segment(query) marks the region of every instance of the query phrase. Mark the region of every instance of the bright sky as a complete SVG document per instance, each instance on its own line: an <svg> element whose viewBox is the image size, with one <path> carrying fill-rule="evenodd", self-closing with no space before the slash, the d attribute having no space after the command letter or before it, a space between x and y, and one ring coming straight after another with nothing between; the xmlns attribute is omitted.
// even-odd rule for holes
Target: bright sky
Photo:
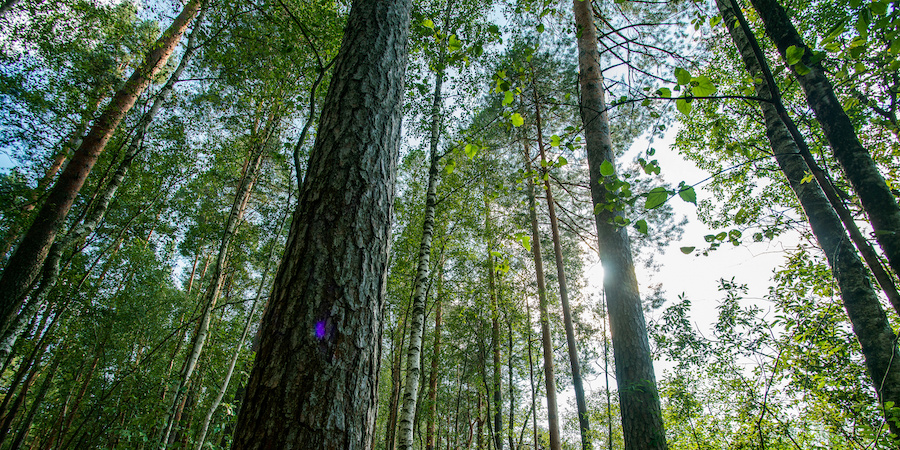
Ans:
<svg viewBox="0 0 900 450"><path fill-rule="evenodd" d="M666 302L660 309L651 311L647 318L648 322L657 317L683 293L692 301L691 317L695 327L705 336L712 337L712 325L716 319L716 308L724 295L718 289L720 278L730 279L734 276L736 283L747 284L749 289L744 301L758 305L764 312L770 311L770 304L762 298L767 294L773 272L784 260L783 248L794 246L793 238L784 235L771 242L746 242L738 247L726 242L706 257L696 250L687 256L680 251L680 247L695 247L699 250L707 246L702 236L723 230L711 230L698 219L694 205L676 199L672 204L678 218L685 215L688 219L682 240L671 242L664 254L656 256L655 261L661 265L660 270L652 274L640 264L636 269L642 295L649 291L649 286L662 283ZM661 165L663 178L674 185L683 180L690 185L706 178L710 175L695 167L693 163L685 160L671 148L678 127L673 127L664 140L654 143L658 151L655 156ZM585 273L587 284L584 298L602 291L602 267L597 263L588 267ZM593 362L600 375L585 380L586 389L592 392L604 391L603 359ZM575 416L573 388L560 393L560 408L567 415ZM664 361L656 361L653 366L658 380L672 365ZM698 201L712 197L701 185L696 188ZM647 149L647 141L638 141L631 148ZM614 373L610 373L610 388L615 389Z"/></svg>

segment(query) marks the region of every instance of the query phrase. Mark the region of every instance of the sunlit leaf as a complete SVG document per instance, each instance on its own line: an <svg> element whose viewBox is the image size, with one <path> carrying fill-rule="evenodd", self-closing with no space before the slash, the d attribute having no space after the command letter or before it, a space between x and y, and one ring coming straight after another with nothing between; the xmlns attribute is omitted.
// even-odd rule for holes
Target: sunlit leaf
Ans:
<svg viewBox="0 0 900 450"><path fill-rule="evenodd" d="M601 175L606 177L608 176L612 176L615 172L615 171L614 167L610 161L606 160L601 164L600 171Z"/></svg>

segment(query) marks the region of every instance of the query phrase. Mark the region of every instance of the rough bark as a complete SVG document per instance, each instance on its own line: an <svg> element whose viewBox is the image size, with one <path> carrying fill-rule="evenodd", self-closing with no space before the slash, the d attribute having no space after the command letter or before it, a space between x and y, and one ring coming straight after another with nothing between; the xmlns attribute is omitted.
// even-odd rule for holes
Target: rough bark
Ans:
<svg viewBox="0 0 900 450"><path fill-rule="evenodd" d="M190 0L171 25L156 42L142 64L116 93L89 131L50 191L47 199L37 214L32 224L8 262L0 280L0 332L4 332L11 327L20 308L25 294L36 280L59 230L62 226L73 203L91 170L121 121L150 82L151 78L163 67L200 7L201 0Z"/></svg>
<svg viewBox="0 0 900 450"><path fill-rule="evenodd" d="M532 235L531 244L535 267L539 301L540 319L542 338L545 386L547 399L548 413L548 426L550 438L550 450L560 450L561 446L559 426L559 416L556 395L555 376L554 372L552 338L549 327L549 316L541 248L541 243L536 211L535 190L532 171L530 152L526 144L525 151L526 173L528 177L527 193L528 197Z"/></svg>
<svg viewBox="0 0 900 450"><path fill-rule="evenodd" d="M766 133L772 147L777 162L806 213L812 230L825 254L841 292L841 296L855 335L860 343L868 372L881 403L900 404L900 365L893 362L898 352L895 335L888 322L877 295L871 284L865 267L858 257L844 230L841 222L818 183L802 183L809 169L796 144L772 102L760 102L765 121ZM753 47L755 38L751 35L741 12L733 7L733 3L725 0L717 0L717 5L749 73L757 79L756 89L760 97L770 99L777 95L777 86L770 85L769 81L762 77L762 67L765 62L758 59ZM900 434L897 426L891 419L892 413L886 409L885 416L892 433ZM735 26L736 21L741 25Z"/></svg>
<svg viewBox="0 0 900 450"><path fill-rule="evenodd" d="M804 51L801 61L810 71L802 75L797 70L797 64L791 67L807 98L808 103L817 118L837 160L858 196L875 232L875 236L895 274L900 273L900 209L894 196L875 164L870 154L860 141L853 125L838 99L821 63L810 61L814 53L803 41L784 9L777 0L750 0L765 25L766 31L784 58L789 47L794 46Z"/></svg>
<svg viewBox="0 0 900 450"><path fill-rule="evenodd" d="M567 284L558 223L552 191L548 177L542 177L544 182L545 197L547 201L556 266L559 289L560 300L563 312L563 319L567 342L567 346L576 400L580 433L583 450L590 450L592 446L588 414L587 410L573 323L568 298ZM541 120L539 100L535 89L534 95L536 124L538 144L542 167L547 167Z"/></svg>
<svg viewBox="0 0 900 450"><path fill-rule="evenodd" d="M626 228L614 225L611 220L621 212L603 210L595 215L601 261L604 271L604 289L607 295L619 394L622 425L626 449L665 449L667 444L645 322ZM602 74L600 69L596 30L594 26L590 2L583 0L573 0L573 8L576 21L581 99L581 112L584 129L592 198L595 207L606 204L606 191L603 187L600 166L605 160L615 165L615 155L610 137Z"/></svg>
<svg viewBox="0 0 900 450"><path fill-rule="evenodd" d="M233 204L220 241L217 257L212 269L213 273L203 301L203 307L196 333L179 379L179 383L174 393L161 444L163 448L167 447L172 430L175 424L176 405L178 405L194 371L205 344L209 331L212 314L224 285L226 270L226 262L230 245L238 226L241 222L253 190L265 152L268 141L279 121L276 117L271 117L263 133L259 133L258 127L254 130L252 138L256 141L247 162L244 173L235 194Z"/></svg>
<svg viewBox="0 0 900 450"><path fill-rule="evenodd" d="M410 335L407 359L407 368L402 410L399 419L398 450L410 450L413 445L414 418L416 414L419 384L421 374L422 336L424 327L426 295L430 272L431 249L434 231L435 212L437 200L436 196L439 159L437 153L439 143L441 123L443 71L439 71L435 76L435 82L431 115L430 159L424 216L412 302Z"/></svg>
<svg viewBox="0 0 900 450"><path fill-rule="evenodd" d="M238 419L233 449L366 449L372 445L377 401L377 380L381 349L382 317L401 121L402 98L411 1L355 0L352 5L343 41L325 102L286 249L261 326L260 346Z"/></svg>

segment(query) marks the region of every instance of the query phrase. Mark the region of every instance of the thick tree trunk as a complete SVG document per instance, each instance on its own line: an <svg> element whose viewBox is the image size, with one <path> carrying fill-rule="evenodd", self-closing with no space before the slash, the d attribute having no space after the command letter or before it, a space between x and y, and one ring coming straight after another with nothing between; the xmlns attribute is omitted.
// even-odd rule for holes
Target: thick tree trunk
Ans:
<svg viewBox="0 0 900 450"><path fill-rule="evenodd" d="M213 266L213 274L204 299L204 304L197 330L181 374L178 386L173 394L172 405L169 409L166 427L160 442L163 448L167 447L171 432L177 421L173 419L176 413L175 405L179 405L184 389L188 384L204 347L209 330L212 314L223 287L226 273L226 262L231 242L242 219L254 187L269 139L277 128L279 120L274 114L260 136L259 127L253 130L252 138L256 141L247 162L240 184L236 190L233 203L219 246L217 258Z"/></svg>
<svg viewBox="0 0 900 450"><path fill-rule="evenodd" d="M442 271L439 271L438 280L438 291L435 302L435 315L434 342L429 383L428 397L430 410L426 428L426 450L434 450L436 446L435 441L435 423L437 419L437 393L438 375L441 345L442 311L442 298L443 294L442 283L443 280Z"/></svg>
<svg viewBox="0 0 900 450"><path fill-rule="evenodd" d="M900 367L893 362L898 353L896 338L869 279L865 267L857 256L835 212L818 183L803 183L802 180L810 169L800 154L797 146L772 102L760 102L765 120L767 136L771 144L776 160L801 204L809 220L812 230L824 252L840 289L842 298L854 332L861 346L868 372L881 403L900 404ZM733 3L717 0L717 5L750 74L758 79L757 91L762 98L776 98L778 88L762 77L762 66L765 62L759 60L753 48L754 42L742 14L733 7ZM900 430L891 419L890 409L886 407L886 418L892 433L900 435ZM735 26L736 18L740 26Z"/></svg>
<svg viewBox="0 0 900 450"><path fill-rule="evenodd" d="M377 380L381 351L381 331L400 130L403 89L411 0L355 0L352 7L319 124L319 128L285 252L261 326L259 352L248 383L235 434L233 449L256 449L269 448L366 449L372 445L377 401Z"/></svg>
<svg viewBox="0 0 900 450"><path fill-rule="evenodd" d="M526 141L525 151L526 173L528 180L527 191L532 232L531 244L535 267L539 300L540 318L542 337L545 384L548 410L548 426L550 438L550 450L560 450L561 446L559 426L559 421L553 360L553 348L549 325L549 319L548 304L541 249L541 239L538 226L535 197L534 176L532 169L530 151Z"/></svg>
<svg viewBox="0 0 900 450"><path fill-rule="evenodd" d="M49 251L74 201L100 154L124 117L150 82L151 78L163 67L200 7L201 0L190 0L171 25L156 42L141 66L132 75L115 95L90 130L56 182L21 243L11 257L0 279L0 332L5 332L12 326L22 304L22 300L37 278Z"/></svg>
<svg viewBox="0 0 900 450"><path fill-rule="evenodd" d="M801 61L810 71L802 75L797 72L796 65L792 66L795 76L805 93L809 105L814 112L837 160L858 196L868 216L875 233L875 237L895 274L900 274L900 209L894 196L875 164L870 154L860 141L854 127L835 94L833 86L826 76L825 71L820 62L811 63L813 52L803 41L784 9L777 0L750 0L765 25L766 31L784 58L789 47L793 46L804 51Z"/></svg>
<svg viewBox="0 0 900 450"><path fill-rule="evenodd" d="M607 296L612 334L623 430L626 449L663 449L667 448L659 398L642 307L626 228L614 225L612 219L622 212L603 209L595 216L602 265L604 269L604 289ZM606 161L614 165L615 155L609 133L609 125L596 35L590 1L573 0L573 8L576 21L579 65L579 79L581 94L581 112L584 128L593 204L597 207L606 203L606 191L601 183L606 178L600 174L600 165Z"/></svg>
<svg viewBox="0 0 900 450"><path fill-rule="evenodd" d="M422 340L425 316L426 293L430 274L430 265L431 249L434 231L434 223L437 195L438 158L437 153L439 143L441 124L442 94L443 72L438 70L435 80L431 118L430 160L422 236L420 244L412 305L410 336L407 359L407 368L403 404L399 419L398 450L410 450L413 445L414 418L416 413L421 372Z"/></svg>
<svg viewBox="0 0 900 450"><path fill-rule="evenodd" d="M557 217L555 211L555 204L548 176L543 178L545 194L548 205L548 212L550 220L559 288L560 300L563 312L563 318L566 335L568 352L576 400L580 433L583 450L590 450L592 446L588 414L587 410L573 323L568 300L566 277ZM536 123L538 144L541 161L541 167L547 167L542 128L539 99L535 89L534 94Z"/></svg>

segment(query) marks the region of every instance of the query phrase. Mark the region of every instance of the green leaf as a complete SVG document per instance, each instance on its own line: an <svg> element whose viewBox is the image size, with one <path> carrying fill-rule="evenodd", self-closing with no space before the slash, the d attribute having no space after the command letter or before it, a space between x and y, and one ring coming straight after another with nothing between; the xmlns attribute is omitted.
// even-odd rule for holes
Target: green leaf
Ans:
<svg viewBox="0 0 900 450"><path fill-rule="evenodd" d="M510 118L511 122L514 127L519 127L523 125L524 123L524 119L519 113L515 113L510 116Z"/></svg>
<svg viewBox="0 0 900 450"><path fill-rule="evenodd" d="M551 146L554 147L559 147L560 145L560 138L558 135L555 135L551 136Z"/></svg>
<svg viewBox="0 0 900 450"><path fill-rule="evenodd" d="M657 95L664 98L671 98L671 90L668 88L661 88L656 91Z"/></svg>
<svg viewBox="0 0 900 450"><path fill-rule="evenodd" d="M600 170L601 175L605 177L612 176L615 172L615 170L612 164L609 160L605 160L601 165Z"/></svg>
<svg viewBox="0 0 900 450"><path fill-rule="evenodd" d="M531 237L523 234L523 235L518 236L517 239L521 244L527 251L531 251Z"/></svg>
<svg viewBox="0 0 900 450"><path fill-rule="evenodd" d="M562 156L561 155L558 159L556 166L560 167L564 166L568 164L568 162L566 158Z"/></svg>
<svg viewBox="0 0 900 450"><path fill-rule="evenodd" d="M478 149L478 146L473 144L467 144L464 148L465 153L469 159L473 159L477 153Z"/></svg>
<svg viewBox="0 0 900 450"><path fill-rule="evenodd" d="M448 175L453 173L455 169L456 165L455 161L451 159L447 163L444 168L444 172Z"/></svg>
<svg viewBox="0 0 900 450"><path fill-rule="evenodd" d="M692 111L692 106L690 102L689 102L684 98L680 98L676 100L676 109L680 112L685 115L690 115L691 109Z"/></svg>
<svg viewBox="0 0 900 450"><path fill-rule="evenodd" d="M814 179L814 175L812 173L808 172L807 172L805 176L801 179L801 184L805 184L810 182Z"/></svg>
<svg viewBox="0 0 900 450"><path fill-rule="evenodd" d="M696 195L695 191L693 187L682 188L678 193L680 198L686 202L691 203L695 205L697 204L696 199Z"/></svg>
<svg viewBox="0 0 900 450"><path fill-rule="evenodd" d="M462 44L460 40L454 35L450 35L448 44L448 48L450 52L454 52L459 50L462 48Z"/></svg>
<svg viewBox="0 0 900 450"><path fill-rule="evenodd" d="M682 68L675 68L674 74L679 85L685 85L689 84L691 80L691 76L689 72Z"/></svg>
<svg viewBox="0 0 900 450"><path fill-rule="evenodd" d="M793 46L788 47L785 53L785 56L788 64L792 66L800 62L806 50L803 48L792 45Z"/></svg>
<svg viewBox="0 0 900 450"><path fill-rule="evenodd" d="M510 104L514 101L514 95L512 91L506 91L502 103L503 106L506 106Z"/></svg>
<svg viewBox="0 0 900 450"><path fill-rule="evenodd" d="M712 17L709 19L709 23L711 27L714 27L720 23L722 19L721 16L717 16L719 15Z"/></svg>
<svg viewBox="0 0 900 450"><path fill-rule="evenodd" d="M691 246L689 247L680 247L680 251L685 254L689 254L694 251L696 247Z"/></svg>
<svg viewBox="0 0 900 450"><path fill-rule="evenodd" d="M488 28L488 32L495 35L499 35L500 34L500 30L498 26L495 24L491 24Z"/></svg>
<svg viewBox="0 0 900 450"><path fill-rule="evenodd" d="M668 200L669 196L669 191L662 187L657 187L646 194L647 199L644 205L646 209L654 209L664 204Z"/></svg>
<svg viewBox="0 0 900 450"><path fill-rule="evenodd" d="M542 24L538 24L536 28L537 32L539 33L543 33L545 29L544 25Z"/></svg>
<svg viewBox="0 0 900 450"><path fill-rule="evenodd" d="M795 70L798 75L803 76L807 74L811 71L811 69L801 62L793 66Z"/></svg>
<svg viewBox="0 0 900 450"><path fill-rule="evenodd" d="M872 2L869 6L873 14L878 15L885 15L887 11L888 6L888 2L882 2Z"/></svg>
<svg viewBox="0 0 900 450"><path fill-rule="evenodd" d="M634 223L634 228L639 232L642 234L647 234L648 232L648 225L646 221L646 220L641 219Z"/></svg>
<svg viewBox="0 0 900 450"><path fill-rule="evenodd" d="M697 84L693 87L693 93L698 96L704 97L713 95L717 90L715 86L707 76L701 76L692 79L692 84L695 83Z"/></svg>
<svg viewBox="0 0 900 450"><path fill-rule="evenodd" d="M434 28L434 24L432 20L428 19L424 19L421 23L422 26L433 30Z"/></svg>

